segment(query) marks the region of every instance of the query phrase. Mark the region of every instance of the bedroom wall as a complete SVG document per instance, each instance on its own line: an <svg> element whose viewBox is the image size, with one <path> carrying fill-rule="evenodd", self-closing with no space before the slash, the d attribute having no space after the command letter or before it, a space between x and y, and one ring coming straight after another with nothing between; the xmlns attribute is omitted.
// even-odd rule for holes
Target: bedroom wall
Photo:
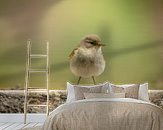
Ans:
<svg viewBox="0 0 163 130"><path fill-rule="evenodd" d="M48 40L50 43L50 56L51 70L50 89L66 89L66 81L76 82L77 78L69 70L68 56L72 49L76 47L82 37L88 34L93 33L98 34L107 46L103 48L104 55L106 62L106 71L100 76L96 78L98 82L110 81L116 83L142 83L148 81L150 84L150 89L163 89L163 37L162 39L163 31L163 2L158 0L132 0L123 1L121 0L103 0L99 1L91 0L45 0L47 1L39 0L1 0L0 3L0 89L23 88L25 76L26 50L26 41L30 38L33 42L34 52L42 52L45 46L44 43ZM43 76L38 77L37 74L31 84L34 85L43 84ZM38 61L34 62L34 66L41 66L44 61ZM84 83L92 83L91 79L86 79L81 81Z"/></svg>

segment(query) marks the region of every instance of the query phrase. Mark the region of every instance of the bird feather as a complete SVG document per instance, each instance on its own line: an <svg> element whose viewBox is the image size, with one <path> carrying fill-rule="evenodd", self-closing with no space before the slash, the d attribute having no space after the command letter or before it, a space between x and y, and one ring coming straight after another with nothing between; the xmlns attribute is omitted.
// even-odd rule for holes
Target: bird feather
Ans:
<svg viewBox="0 0 163 130"><path fill-rule="evenodd" d="M74 55L76 50L78 50L78 48L76 48L74 49L73 50L70 54L69 57L71 59Z"/></svg>

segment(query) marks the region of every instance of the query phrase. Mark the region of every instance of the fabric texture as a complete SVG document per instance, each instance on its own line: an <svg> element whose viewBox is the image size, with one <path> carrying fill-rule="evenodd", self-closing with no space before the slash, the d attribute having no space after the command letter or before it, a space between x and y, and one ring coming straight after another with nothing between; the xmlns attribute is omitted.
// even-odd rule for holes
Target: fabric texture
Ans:
<svg viewBox="0 0 163 130"><path fill-rule="evenodd" d="M84 97L87 99L96 98L125 98L125 93L107 93L109 94L101 93L84 93Z"/></svg>
<svg viewBox="0 0 163 130"><path fill-rule="evenodd" d="M113 93L125 93L125 97L128 98L133 98L138 99L139 89L139 84L136 84L130 85L126 87L122 87L111 84L111 88Z"/></svg>
<svg viewBox="0 0 163 130"><path fill-rule="evenodd" d="M147 102L146 102L139 100L128 98L101 98L99 99L89 99L79 100L71 103L67 103L63 105L60 106L51 113L46 120L42 128L42 130L162 130L163 126L163 110L160 108Z"/></svg>
<svg viewBox="0 0 163 130"><path fill-rule="evenodd" d="M106 82L102 84L98 84L98 85L75 85L75 84L71 84L71 83L67 82L67 100L66 100L66 103L70 103L70 102L76 101L78 99L79 100L80 97L82 97L81 99L83 99L83 93L82 94L80 94L80 96L77 96L77 94L76 94L76 97L75 97L75 91L76 93L79 93L80 90L81 92L83 91L86 92L88 90L89 91L90 90L90 91L93 91L92 89L91 90L86 88L93 88L93 89L96 89L96 86L98 88L100 87L101 88L101 91L100 91L101 93L107 93L107 92L110 93L110 85L108 84L108 82ZM82 90L81 89L78 90L78 89L75 89L75 87L82 88ZM97 92L99 92L98 90ZM77 97L77 99L76 98ZM85 90L85 91L84 90Z"/></svg>

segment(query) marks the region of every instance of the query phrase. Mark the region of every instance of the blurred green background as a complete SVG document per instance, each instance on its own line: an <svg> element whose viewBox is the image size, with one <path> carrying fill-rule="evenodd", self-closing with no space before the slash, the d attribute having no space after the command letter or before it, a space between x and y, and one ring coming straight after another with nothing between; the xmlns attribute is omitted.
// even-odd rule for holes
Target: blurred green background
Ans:
<svg viewBox="0 0 163 130"><path fill-rule="evenodd" d="M11 0L1 0L0 3L0 89L23 88L25 79L26 53L26 40L31 39L33 43L33 53L44 53L46 40L50 42L50 62L51 66L50 89L66 89L66 81L75 82L79 79L70 72L69 65L68 56L72 50L76 47L82 37L88 34L94 33L100 36L102 40L107 46L103 48L103 51L106 62L106 68L104 73L95 79L99 82L110 81L114 83L139 83L150 82L150 89L163 89L163 23L163 2L156 0L86 0ZM31 82L33 86L39 85L43 87L44 75L34 75ZM37 67L42 67L44 62L40 60L32 61L32 64ZM81 83L92 83L92 79L83 79Z"/></svg>

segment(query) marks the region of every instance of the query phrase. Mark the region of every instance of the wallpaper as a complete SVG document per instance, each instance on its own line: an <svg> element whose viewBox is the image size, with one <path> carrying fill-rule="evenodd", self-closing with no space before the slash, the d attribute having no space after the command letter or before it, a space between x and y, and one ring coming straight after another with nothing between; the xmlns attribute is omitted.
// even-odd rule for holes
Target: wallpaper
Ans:
<svg viewBox="0 0 163 130"><path fill-rule="evenodd" d="M9 0L1 0L0 3L0 89L22 88L24 87L26 66L27 44L29 38L32 42L32 53L45 53L45 46L47 41L49 41L50 47L49 55L50 65L50 89L66 89L66 82L68 81L74 83L79 79L71 73L69 66L69 55L74 48L78 45L80 41L85 35L92 34L97 34L106 46L102 48L103 54L106 61L106 67L104 72L96 78L97 83L102 83L106 81L119 84L134 83L140 83L149 82L150 86L150 89L163 89L163 2L158 0L89 0ZM43 87L45 83L45 75L38 75L31 75L31 86L39 86ZM44 60L33 60L32 65L36 67L43 67L45 62ZM88 78L81 80L81 83L93 84L92 80Z"/></svg>

